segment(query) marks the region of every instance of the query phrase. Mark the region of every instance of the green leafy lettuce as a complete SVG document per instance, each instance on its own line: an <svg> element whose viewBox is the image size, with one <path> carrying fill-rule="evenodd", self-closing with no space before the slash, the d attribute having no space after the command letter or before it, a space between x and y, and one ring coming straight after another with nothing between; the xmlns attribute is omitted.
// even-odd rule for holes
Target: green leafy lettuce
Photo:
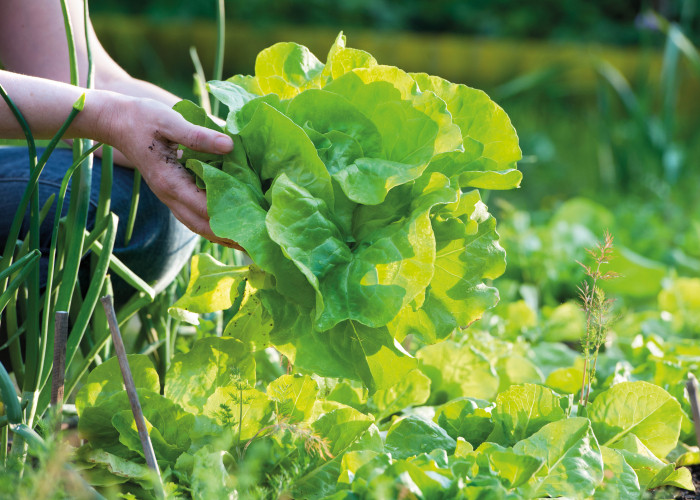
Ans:
<svg viewBox="0 0 700 500"><path fill-rule="evenodd" d="M224 130L234 138L234 151L218 158L186 150L182 160L206 189L211 228L217 236L236 241L252 258L254 278L241 269L227 269L199 256L192 265L197 269L186 295L172 309L180 317L221 309L234 299L242 280L246 280L246 299L259 317L259 332L239 315L227 332L255 348L273 345L299 368L325 376L359 379L372 391L390 388L418 365L398 344L410 333L431 344L447 337L455 328L467 326L498 301L498 291L485 283L505 272L505 253L499 245L496 224L476 189L510 189L518 186L522 176L515 166L521 155L516 134L506 114L481 91L425 74L409 74L395 67L381 65L368 53L345 47L345 37L340 33L323 64L304 46L281 42L259 53L254 76L235 76L226 81L209 81L209 91L229 109ZM191 122L220 130L199 107L185 100L174 107Z"/></svg>

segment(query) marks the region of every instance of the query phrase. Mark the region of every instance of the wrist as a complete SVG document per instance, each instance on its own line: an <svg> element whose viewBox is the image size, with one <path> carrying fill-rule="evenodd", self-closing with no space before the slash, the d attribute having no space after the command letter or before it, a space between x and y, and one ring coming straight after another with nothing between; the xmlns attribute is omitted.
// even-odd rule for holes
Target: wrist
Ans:
<svg viewBox="0 0 700 500"><path fill-rule="evenodd" d="M70 130L71 135L75 138L85 138L111 145L116 145L121 134L122 122L123 118L130 116L126 110L133 98L114 92L102 90L91 90L85 90L85 105L83 109L76 117Z"/></svg>

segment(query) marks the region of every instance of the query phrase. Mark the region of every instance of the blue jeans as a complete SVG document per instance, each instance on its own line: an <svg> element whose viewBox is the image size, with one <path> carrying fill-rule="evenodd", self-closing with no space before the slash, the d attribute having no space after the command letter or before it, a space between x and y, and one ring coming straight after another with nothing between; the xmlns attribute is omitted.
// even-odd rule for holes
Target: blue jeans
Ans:
<svg viewBox="0 0 700 500"><path fill-rule="evenodd" d="M158 291L163 290L175 277L190 257L197 241L197 236L176 220L168 208L162 204L144 182L141 183L139 204L131 241L125 246L125 232L131 201L134 170L114 165L111 209L119 218L114 254L134 272ZM0 249L4 248L12 221L29 178L28 149L20 147L0 147ZM72 152L68 149L57 149L51 156L38 181L41 207L51 194L58 196L62 179L67 169L72 163ZM48 261L48 254L56 206L55 200L40 230L40 247L42 254L40 265L42 283L45 283ZM94 161L88 220L88 230L93 227L100 189L101 165L98 157ZM111 273L116 304L125 302L135 291L116 275ZM19 237L23 238L28 229L29 215L28 210ZM70 187L63 206L62 215L67 214ZM85 284L87 273L83 272L81 281ZM88 267L84 261L81 271Z"/></svg>

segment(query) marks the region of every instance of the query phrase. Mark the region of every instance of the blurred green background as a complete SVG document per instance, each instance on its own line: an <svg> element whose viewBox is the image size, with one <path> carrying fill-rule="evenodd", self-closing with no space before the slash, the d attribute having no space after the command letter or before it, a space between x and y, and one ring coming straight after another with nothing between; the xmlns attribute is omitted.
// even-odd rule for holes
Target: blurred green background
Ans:
<svg viewBox="0 0 700 500"><path fill-rule="evenodd" d="M665 169L658 161L676 162L667 168L669 177L678 177L698 155L698 77L681 56L672 61L663 59L667 36L648 12L653 12L678 25L692 42L698 38L700 18L696 1L671 0L654 2L633 0L604 1L420 0L396 1L350 0L346 1L226 0L227 38L224 76L253 72L256 53L277 41L295 41L308 46L322 61L338 30L345 31L349 45L369 51L382 63L395 65L409 71L423 71L485 90L509 113L522 139L525 179L520 197L532 208L543 203L550 205L576 194L593 195L601 190L636 190L637 182L656 189L648 171ZM111 55L131 73L159 84L185 97L192 98L192 65L188 47L195 46L207 72L212 68L216 37L215 26L216 0L103 0L90 5L99 36ZM673 136L691 149L642 144L654 138L636 137L627 99L602 76L599 65L605 63L621 73L637 99L647 127L655 127L654 118L673 99ZM637 157L649 146L657 157ZM674 73L672 81L663 81L665 71ZM668 131L657 131L657 139Z"/></svg>
<svg viewBox="0 0 700 500"><path fill-rule="evenodd" d="M700 39L700 6L696 0L567 0L514 1L510 0L348 0L344 1L226 0L226 45L223 77L253 73L256 53L278 41L294 41L309 47L322 61L339 30L345 32L349 46L369 51L380 62L411 71L426 72L484 90L509 114L519 134L524 157L520 165L524 177L521 190L493 194L486 202L500 221L504 245L509 252L509 276L517 281L541 281L563 270L547 271L551 249L569 256L573 267L568 291L552 290L552 299L575 296L578 251L609 228L620 245L651 261L639 264L650 269L658 264L700 277L700 174L700 59L696 47ZM195 46L208 77L212 74L216 37L216 0L104 0L90 4L97 33L110 54L132 74L150 80L186 98L194 99L193 71L189 48ZM574 230L578 224L588 229L586 239ZM651 288L657 291L661 286L656 279ZM555 225L566 221L567 231Z"/></svg>

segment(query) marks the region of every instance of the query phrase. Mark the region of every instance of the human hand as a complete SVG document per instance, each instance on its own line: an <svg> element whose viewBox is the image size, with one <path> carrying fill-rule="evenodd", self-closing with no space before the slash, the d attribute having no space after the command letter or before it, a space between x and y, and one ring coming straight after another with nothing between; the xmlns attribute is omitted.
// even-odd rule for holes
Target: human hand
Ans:
<svg viewBox="0 0 700 500"><path fill-rule="evenodd" d="M133 98L112 95L114 102L104 107L99 121L106 128L104 142L110 144L123 154L125 158L139 170L143 178L157 197L170 209L177 219L194 232L215 243L243 250L234 241L217 237L211 230L207 209L205 192L197 187L193 178L177 160L178 146L180 144L197 151L224 155L232 150L234 141L228 136L210 129L193 125L166 105L154 100Z"/></svg>

